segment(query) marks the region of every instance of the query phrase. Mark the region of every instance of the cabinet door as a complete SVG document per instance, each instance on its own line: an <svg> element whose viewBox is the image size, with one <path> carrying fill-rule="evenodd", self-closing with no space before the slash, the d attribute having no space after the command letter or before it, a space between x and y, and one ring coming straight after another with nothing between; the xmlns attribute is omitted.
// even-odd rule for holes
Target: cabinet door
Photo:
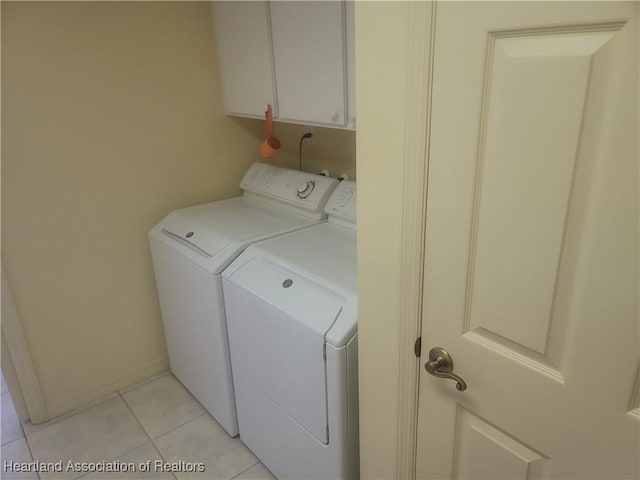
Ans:
<svg viewBox="0 0 640 480"><path fill-rule="evenodd" d="M339 126L346 125L346 77L345 6L344 2L327 1L315 2L272 2L270 8L275 69L277 81L277 94L280 119L286 121L297 121Z"/></svg>
<svg viewBox="0 0 640 480"><path fill-rule="evenodd" d="M356 129L355 71L355 1L348 1L345 7L347 59L347 91L348 107L347 128L352 129Z"/></svg>
<svg viewBox="0 0 640 480"><path fill-rule="evenodd" d="M273 72L268 16L268 6L266 2L214 2L214 12L216 33L225 109L226 114L263 118L267 103L272 104L275 117L278 113L275 98Z"/></svg>

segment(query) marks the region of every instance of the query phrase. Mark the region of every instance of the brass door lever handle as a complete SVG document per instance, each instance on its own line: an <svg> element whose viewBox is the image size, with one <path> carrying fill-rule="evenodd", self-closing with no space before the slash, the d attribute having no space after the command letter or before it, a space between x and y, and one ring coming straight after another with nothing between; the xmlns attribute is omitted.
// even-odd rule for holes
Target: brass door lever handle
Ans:
<svg viewBox="0 0 640 480"><path fill-rule="evenodd" d="M432 375L443 378L448 378L456 381L456 389L462 392L467 389L467 383L458 375L453 373L453 360L449 353L441 347L433 347L429 352L429 361L424 365L427 372Z"/></svg>

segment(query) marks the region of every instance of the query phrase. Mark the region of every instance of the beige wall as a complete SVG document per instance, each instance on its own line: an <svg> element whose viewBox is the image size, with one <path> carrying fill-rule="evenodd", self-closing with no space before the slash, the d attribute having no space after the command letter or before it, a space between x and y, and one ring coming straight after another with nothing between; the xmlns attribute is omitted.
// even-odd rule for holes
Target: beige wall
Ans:
<svg viewBox="0 0 640 480"><path fill-rule="evenodd" d="M356 135L354 131L314 127L314 142L311 146L306 139L302 149L302 170L318 174L323 169L327 169L334 178L346 172L350 179L356 180L356 158L355 154L356 142ZM303 125L274 122L273 127L273 133L281 142L281 148L278 152L269 162L279 166L295 169L299 169L299 144L301 136L308 131L308 127ZM234 121L260 138L264 138L264 121L235 117L229 117Z"/></svg>
<svg viewBox="0 0 640 480"><path fill-rule="evenodd" d="M302 149L302 170L318 174L323 169L327 169L334 178L346 172L350 179L355 180L356 176L355 147L356 148L355 132L353 131L314 127L314 145L308 145L308 139L304 141ZM282 143L281 149L273 159L273 163L295 169L299 168L300 137L309 129L303 125L299 125L275 122L273 128L273 133ZM264 122L258 122L260 135L264 130Z"/></svg>
<svg viewBox="0 0 640 480"><path fill-rule="evenodd" d="M251 132L222 115L218 74L208 5L203 3L2 3L2 256L49 414L53 416L101 396L125 384L166 368L166 354L146 235L147 230L172 208L236 195L239 178L253 159L251 146L256 140Z"/></svg>
<svg viewBox="0 0 640 480"><path fill-rule="evenodd" d="M164 340L146 232L171 209L237 195L240 177L256 156L263 132L263 122L226 117L223 113L219 78L209 5L197 2L99 2L2 2L2 260L7 273L50 417L96 399L134 381L167 368ZM355 133L316 128L316 146L304 149L306 170L329 168L339 173L355 174ZM274 131L283 140L283 149L273 163L297 167L298 140L305 127L277 124Z"/></svg>

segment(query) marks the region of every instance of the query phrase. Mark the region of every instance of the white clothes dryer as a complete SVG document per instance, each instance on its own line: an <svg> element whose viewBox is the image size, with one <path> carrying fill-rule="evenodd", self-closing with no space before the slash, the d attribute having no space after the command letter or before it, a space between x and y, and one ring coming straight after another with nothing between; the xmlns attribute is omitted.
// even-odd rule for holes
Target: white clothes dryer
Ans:
<svg viewBox="0 0 640 480"><path fill-rule="evenodd" d="M225 301L240 433L240 438L278 479L334 479L359 478L358 423L356 247L356 182L344 181L336 188L326 206L329 222L251 245L223 272L223 290Z"/></svg>
<svg viewBox="0 0 640 480"><path fill-rule="evenodd" d="M238 434L238 429L220 273L251 243L325 222L326 218L323 208L338 181L327 177L256 163L249 168L240 185L244 195L234 198L177 210L169 214L149 232L149 238L171 370L174 374L232 437Z"/></svg>

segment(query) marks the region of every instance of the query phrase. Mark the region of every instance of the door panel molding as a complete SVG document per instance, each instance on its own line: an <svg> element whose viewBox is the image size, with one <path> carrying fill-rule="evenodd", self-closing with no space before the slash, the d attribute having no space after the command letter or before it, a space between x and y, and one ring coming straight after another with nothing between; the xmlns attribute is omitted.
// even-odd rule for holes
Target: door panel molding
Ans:
<svg viewBox="0 0 640 480"><path fill-rule="evenodd" d="M454 479L494 479L503 478L507 480L525 480L544 479L547 462L549 458L543 454L522 443L497 426L459 405L456 411L456 422L455 441L452 470ZM496 477L493 468L496 463L502 465L504 477Z"/></svg>
<svg viewBox="0 0 640 480"><path fill-rule="evenodd" d="M544 376L560 384L564 384L565 380L563 374L559 371L546 363L544 358L537 356L537 352L527 351L519 345L513 344L507 338L500 338L496 339L497 336L479 327L479 329L463 334L465 338L483 347L531 369Z"/></svg>
<svg viewBox="0 0 640 480"><path fill-rule="evenodd" d="M488 32L487 39L473 200L473 213L463 331L470 332L512 351L515 358L530 357L529 363L538 364L562 381L562 360L567 354L567 315L558 315L557 300L566 297L564 276L573 277L574 264L566 259L565 248L570 230L573 199L585 111L590 93L591 64L595 55L610 42L625 25L627 21L615 21ZM491 232L499 232L505 218L509 218L510 230L521 233L506 243L500 235L491 237ZM552 112L543 124L527 118L528 113L536 108ZM548 190L544 203L530 203L526 199L542 189ZM536 304L527 303L524 297L533 289L538 292ZM564 102L559 105L553 97L559 88L564 90ZM536 272L525 279L527 284L519 284L520 271ZM497 223L488 214L497 208L503 213ZM508 313L516 310L528 312L516 320ZM539 82L541 70L547 82ZM538 136L529 136L530 131L538 131ZM522 251L530 252L527 256L515 254Z"/></svg>

